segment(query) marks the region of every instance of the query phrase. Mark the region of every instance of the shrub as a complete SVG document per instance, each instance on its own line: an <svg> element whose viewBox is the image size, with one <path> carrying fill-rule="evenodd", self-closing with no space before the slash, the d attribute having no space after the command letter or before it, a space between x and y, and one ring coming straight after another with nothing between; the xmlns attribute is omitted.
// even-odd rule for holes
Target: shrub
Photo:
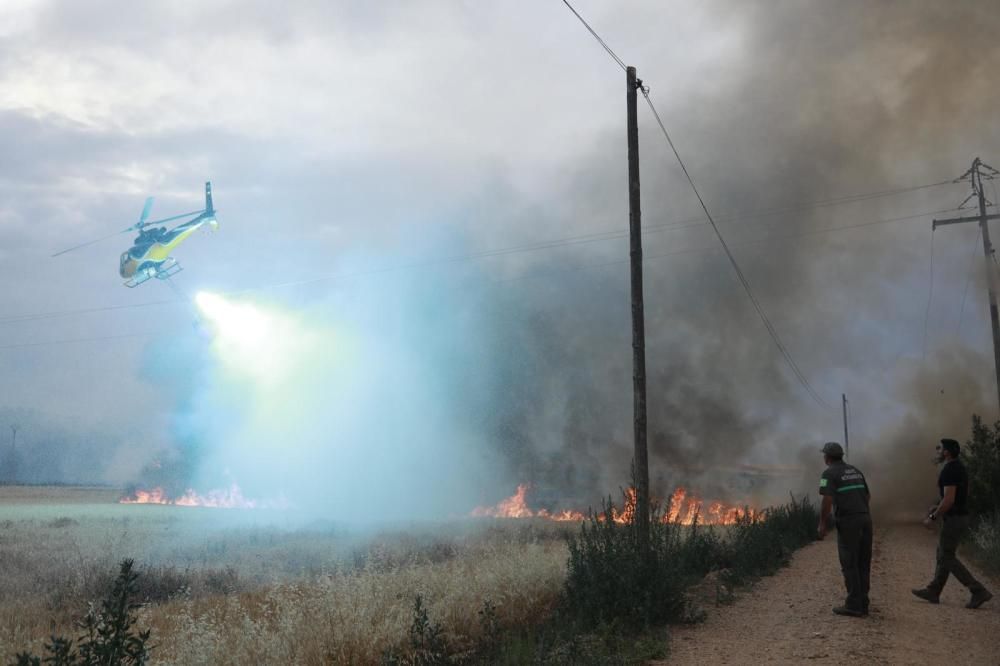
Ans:
<svg viewBox="0 0 1000 666"><path fill-rule="evenodd" d="M1000 573L1000 513L995 513L981 519L972 532L973 541L978 550L981 561L994 572Z"/></svg>
<svg viewBox="0 0 1000 666"><path fill-rule="evenodd" d="M984 516L1000 512L1000 421L990 426L984 424L979 416L973 415L972 436L963 449L962 454L969 476L969 507L974 514Z"/></svg>
<svg viewBox="0 0 1000 666"><path fill-rule="evenodd" d="M569 556L565 594L568 611L588 627L619 620L634 625L652 625L678 619L684 610L685 574L682 559L675 556L682 546L678 526L661 522L655 513L650 522L648 547L644 549L640 543L637 527L632 523L621 524L603 517L615 514L614 505L610 498L603 505L603 514L591 514L581 527L579 534L568 538Z"/></svg>
<svg viewBox="0 0 1000 666"><path fill-rule="evenodd" d="M414 600L413 617L409 632L409 646L402 655L396 650L389 650L383 656L382 663L386 666L436 666L451 663L449 656L449 647L443 635L443 629L440 623L432 623L421 594L417 594Z"/></svg>
<svg viewBox="0 0 1000 666"><path fill-rule="evenodd" d="M92 605L79 626L85 631L79 639L79 648L73 649L73 640L55 636L44 646L48 655L42 658L26 653L19 653L16 658L15 666L39 666L43 663L62 666L141 666L147 662L150 648L146 646L150 636L149 630L137 632L135 628L135 612L140 606L130 601L135 595L138 575L133 571L134 561L127 559L121 562L118 576L114 581L99 610Z"/></svg>
<svg viewBox="0 0 1000 666"><path fill-rule="evenodd" d="M733 584L743 584L750 580L775 573L781 567L787 565L793 552L816 538L815 528L820 515L807 496L798 501L792 496L788 504L767 509L762 514L752 515L745 513L736 521L723 545L723 555L719 558L726 582Z"/></svg>
<svg viewBox="0 0 1000 666"><path fill-rule="evenodd" d="M685 600L685 589L713 570L721 570L727 584L740 584L772 573L788 563L793 551L814 539L818 513L807 497L797 501L793 496L790 502L756 515L745 512L723 537L711 527L695 524L687 526L663 522L655 510L651 517L649 547L645 552L641 549L634 524L619 524L602 518L613 513L610 499L605 505L603 514L593 515L583 524L579 535L569 539L568 573L565 591L567 611L586 627L619 622L632 626L652 626L666 622L691 621L699 618Z"/></svg>

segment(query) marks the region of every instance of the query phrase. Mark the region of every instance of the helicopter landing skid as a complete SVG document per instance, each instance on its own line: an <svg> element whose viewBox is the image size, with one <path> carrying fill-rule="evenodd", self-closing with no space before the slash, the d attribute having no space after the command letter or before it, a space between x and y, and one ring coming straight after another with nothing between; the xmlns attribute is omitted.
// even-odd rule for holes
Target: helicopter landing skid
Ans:
<svg viewBox="0 0 1000 666"><path fill-rule="evenodd" d="M175 261L168 266L162 266L160 270L153 276L161 280L166 280L180 272L183 268Z"/></svg>
<svg viewBox="0 0 1000 666"><path fill-rule="evenodd" d="M164 280L168 280L171 276L175 275L183 269L172 257L157 267L150 267L139 271L131 278L124 282L125 287L134 288L147 281L153 278Z"/></svg>

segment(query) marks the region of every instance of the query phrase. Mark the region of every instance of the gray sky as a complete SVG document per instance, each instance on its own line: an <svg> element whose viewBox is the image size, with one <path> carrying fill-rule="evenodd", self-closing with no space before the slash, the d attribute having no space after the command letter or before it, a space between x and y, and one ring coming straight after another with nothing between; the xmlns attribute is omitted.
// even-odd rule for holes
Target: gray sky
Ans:
<svg viewBox="0 0 1000 666"><path fill-rule="evenodd" d="M623 74L561 2L52 2L16 0L0 8L0 369L0 409L79 452L82 438L112 443L74 464L81 478L127 481L162 448L178 446L190 416L203 441L236 437L210 430L191 402L213 404L222 391L183 305L133 306L175 298L162 283L124 289L116 268L127 234L55 259L51 253L130 225L149 194L157 197L154 217L197 208L205 179L213 182L221 230L192 237L174 255L186 269L175 280L183 290L225 292L340 275L356 276L252 292L250 296L380 344L374 357L395 359L415 377L396 386L396 407L434 376L439 438L476 440L462 450L477 488L529 478L573 493L604 492L627 475L631 425L627 264L623 237L442 264L424 262L627 228ZM912 385L930 371L993 404L983 262L973 261L974 227L938 231L926 348L923 335L929 288L930 217L827 233L813 231L955 207L968 185L945 186L857 204L752 217L749 213L846 195L930 183L960 175L976 155L1000 167L997 14L991 2L579 2L576 8L639 74L766 311L814 388L832 405L846 392L856 407L858 438L872 441L914 410ZM804 443L839 437L839 411L818 409L787 371L706 225L646 234L651 446L660 469L709 450L704 464L768 460ZM650 227L699 219L697 204L644 104L640 112L644 223ZM108 306L130 307L24 322L4 318ZM221 470L239 448L207 444ZM426 415L388 406L394 424ZM133 334L122 338L24 347L19 345Z"/></svg>

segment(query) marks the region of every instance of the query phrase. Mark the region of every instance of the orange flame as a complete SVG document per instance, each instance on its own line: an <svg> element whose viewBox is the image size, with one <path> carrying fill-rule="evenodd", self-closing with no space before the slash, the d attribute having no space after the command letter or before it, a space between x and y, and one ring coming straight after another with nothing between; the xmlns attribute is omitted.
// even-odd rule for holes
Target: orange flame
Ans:
<svg viewBox="0 0 1000 666"><path fill-rule="evenodd" d="M760 516L762 511L745 506L727 504L720 501L712 501L707 504L701 499L692 495L682 486L674 491L667 506L660 519L664 523L691 525L696 521L701 524L718 525L730 525L746 518L754 519ZM545 509L533 510L528 506L526 498L529 488L528 484L520 484L515 494L492 507L475 507L469 515L476 517L515 518L539 518L557 521L583 521L586 516L583 512L570 510L551 512ZM625 497L622 508L611 507L610 520L620 524L630 524L635 518L637 495L635 488L629 487L624 490ZM596 515L599 521L608 520L604 512ZM655 506L660 503L654 498L650 501Z"/></svg>
<svg viewBox="0 0 1000 666"><path fill-rule="evenodd" d="M158 487L148 491L144 490L136 490L132 495L120 498L119 503L126 504L156 504L190 507L229 508L251 509L256 508L269 508L279 506L283 503L263 502L246 498L237 484L233 483L228 489L219 489L211 490L204 494L197 493L192 489L188 489L181 497L172 498L167 495L163 488Z"/></svg>
<svg viewBox="0 0 1000 666"><path fill-rule="evenodd" d="M669 504L662 516L661 521L665 523L675 523L683 525L691 525L697 520L700 524L721 525L731 525L744 518L755 519L761 516L762 512L748 506L732 505L717 501L709 502L706 510L704 501L695 496L688 497L688 491L683 487L678 487L671 496Z"/></svg>
<svg viewBox="0 0 1000 666"><path fill-rule="evenodd" d="M528 484L519 484L515 494L492 507L475 507L469 515L476 517L517 518L530 518L535 517L558 521L580 521L584 519L584 514L580 512L567 510L556 512L550 512L546 509L532 510L527 506L526 497L529 488Z"/></svg>

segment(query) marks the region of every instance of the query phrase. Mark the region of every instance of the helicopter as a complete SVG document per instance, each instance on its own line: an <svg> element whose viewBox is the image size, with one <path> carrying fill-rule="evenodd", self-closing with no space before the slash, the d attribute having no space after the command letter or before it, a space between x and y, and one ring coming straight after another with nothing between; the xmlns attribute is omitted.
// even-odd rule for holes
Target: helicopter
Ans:
<svg viewBox="0 0 1000 666"><path fill-rule="evenodd" d="M212 196L211 181L205 183L205 205L204 209L152 221L148 220L154 201L154 197L147 197L138 222L119 232L57 252L52 258L130 231L139 231L132 247L121 254L119 272L126 287L133 288L153 278L166 280L182 270L181 265L169 254L185 239L207 223L214 232L218 227ZM193 218L169 230L164 227L152 227L155 225L182 219L189 217Z"/></svg>

